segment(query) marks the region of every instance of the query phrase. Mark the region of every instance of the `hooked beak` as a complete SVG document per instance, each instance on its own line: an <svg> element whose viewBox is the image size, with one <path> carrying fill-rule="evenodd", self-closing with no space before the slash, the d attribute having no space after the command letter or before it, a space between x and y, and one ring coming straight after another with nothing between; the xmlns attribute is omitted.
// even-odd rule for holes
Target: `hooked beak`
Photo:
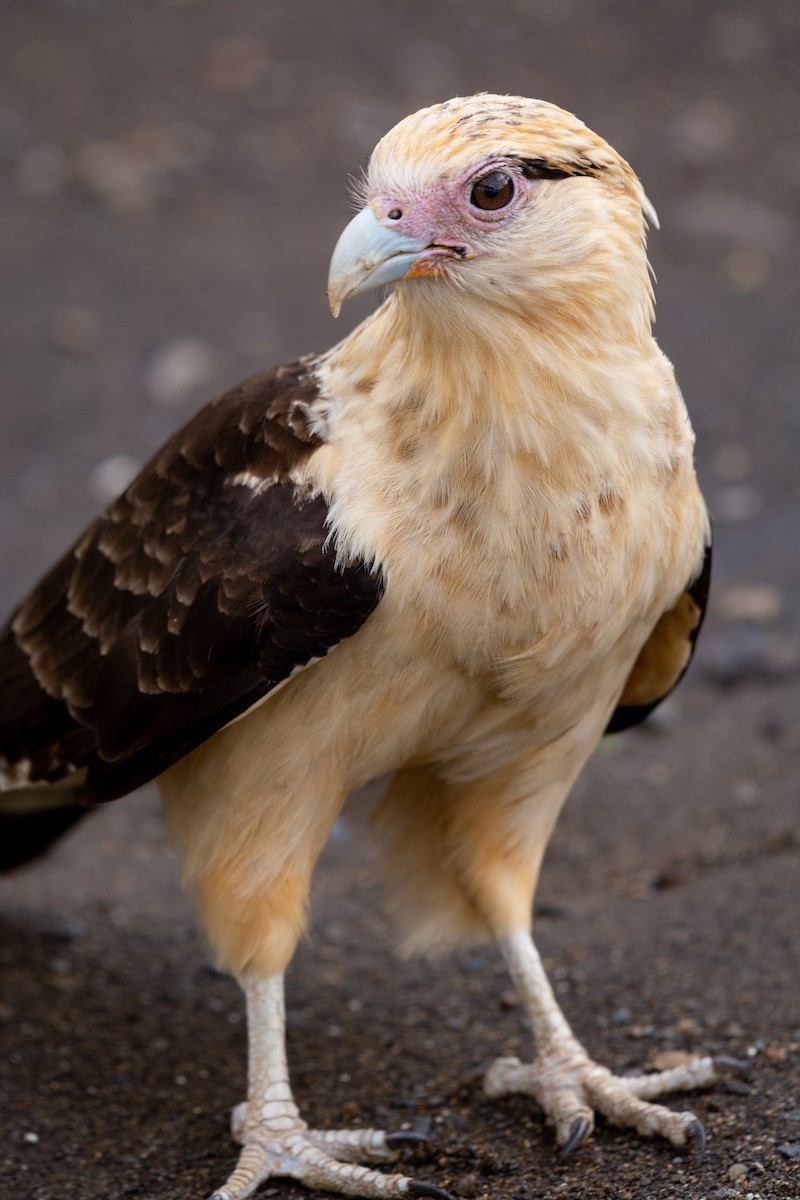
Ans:
<svg viewBox="0 0 800 1200"><path fill-rule="evenodd" d="M386 284L415 275L433 275L434 267L421 261L442 248L414 239L381 224L372 208L368 205L354 217L343 231L334 250L329 270L328 291L329 304L334 317L338 316L342 303L348 298L368 292Z"/></svg>

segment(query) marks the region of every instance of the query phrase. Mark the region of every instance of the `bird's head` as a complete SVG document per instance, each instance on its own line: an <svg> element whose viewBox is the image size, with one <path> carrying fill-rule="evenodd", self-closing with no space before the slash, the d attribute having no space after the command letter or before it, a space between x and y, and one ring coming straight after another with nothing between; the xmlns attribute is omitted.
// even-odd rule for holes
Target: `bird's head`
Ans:
<svg viewBox="0 0 800 1200"><path fill-rule="evenodd" d="M346 299L398 281L440 304L448 290L463 304L468 295L505 309L532 311L546 306L603 304L620 286L628 290L637 323L652 316L644 242L646 217L656 220L639 181L627 163L601 138L570 113L543 101L484 94L450 100L407 117L382 139L373 152L363 186L364 206L342 233L331 260L328 297L335 316Z"/></svg>

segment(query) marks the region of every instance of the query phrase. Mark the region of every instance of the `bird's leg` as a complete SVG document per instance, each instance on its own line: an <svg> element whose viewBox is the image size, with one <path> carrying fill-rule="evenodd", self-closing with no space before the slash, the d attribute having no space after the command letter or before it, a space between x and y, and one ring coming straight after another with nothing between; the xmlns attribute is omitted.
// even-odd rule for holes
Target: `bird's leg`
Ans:
<svg viewBox="0 0 800 1200"><path fill-rule="evenodd" d="M357 1163L392 1163L400 1150L423 1139L412 1133L387 1134L377 1130L310 1130L300 1116L291 1091L285 1049L285 1018L283 976L262 979L253 977L242 980L246 996L249 1040L248 1100L233 1111L232 1132L243 1147L235 1170L209 1200L244 1200L254 1194L261 1183L271 1177L289 1177L309 1187L354 1196L380 1198L412 1196L449 1200L445 1191L398 1174L386 1175Z"/></svg>
<svg viewBox="0 0 800 1200"><path fill-rule="evenodd" d="M519 930L498 938L500 949L530 1020L537 1054L532 1064L523 1064L516 1058L498 1058L488 1070L483 1086L490 1098L516 1092L532 1095L555 1127L557 1142L565 1156L593 1130L595 1112L601 1113L613 1124L635 1128L642 1135L659 1134L680 1148L691 1142L700 1156L705 1144L703 1126L690 1111L675 1112L651 1100L672 1092L707 1086L715 1081L714 1063L710 1058L696 1057L680 1067L657 1073L630 1077L614 1076L608 1069L593 1062L572 1031L560 1009L529 931Z"/></svg>

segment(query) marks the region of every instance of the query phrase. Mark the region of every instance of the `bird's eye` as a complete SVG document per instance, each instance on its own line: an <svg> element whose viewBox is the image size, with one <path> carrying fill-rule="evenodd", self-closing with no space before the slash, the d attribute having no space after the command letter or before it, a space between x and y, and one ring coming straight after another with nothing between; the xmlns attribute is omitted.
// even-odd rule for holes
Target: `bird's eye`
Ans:
<svg viewBox="0 0 800 1200"><path fill-rule="evenodd" d="M476 182L472 189L470 197L471 204L480 210L489 211L501 209L507 206L513 198L515 193L515 186L512 177L502 171L494 170Z"/></svg>

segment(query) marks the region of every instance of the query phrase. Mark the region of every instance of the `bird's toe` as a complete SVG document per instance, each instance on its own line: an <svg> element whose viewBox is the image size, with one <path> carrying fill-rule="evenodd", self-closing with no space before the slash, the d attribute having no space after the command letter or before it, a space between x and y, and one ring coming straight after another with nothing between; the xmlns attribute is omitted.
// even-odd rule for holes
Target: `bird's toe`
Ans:
<svg viewBox="0 0 800 1200"><path fill-rule="evenodd" d="M699 1167L702 1163L705 1155L706 1143L706 1136L703 1124L698 1119L688 1125L685 1130L686 1144L694 1148L695 1154L695 1166Z"/></svg>
<svg viewBox="0 0 800 1200"><path fill-rule="evenodd" d="M379 1130L309 1130L300 1122L291 1129L271 1129L268 1124L242 1127L244 1105L234 1110L236 1126L245 1141L237 1166L227 1181L208 1200L246 1200L269 1178L290 1178L310 1188L352 1196L383 1200L403 1196L431 1197L435 1200L450 1200L447 1193L433 1185L398 1174L386 1175L364 1164L393 1163L401 1149L413 1147L425 1141L424 1137L410 1132L387 1134Z"/></svg>
<svg viewBox="0 0 800 1200"><path fill-rule="evenodd" d="M394 1162L402 1150L414 1148L427 1140L422 1135L407 1131L386 1134L381 1130L369 1129L347 1130L309 1130L307 1136L320 1150L341 1162L367 1163L365 1162L384 1163Z"/></svg>
<svg viewBox="0 0 800 1200"><path fill-rule="evenodd" d="M544 1111L548 1122L553 1125L562 1160L574 1151L593 1131L596 1112L613 1124L634 1129L643 1136L661 1136L677 1147L694 1146L700 1161L705 1147L704 1129L693 1112L672 1110L653 1100L673 1092L707 1086L716 1079L712 1059L697 1057L667 1071L628 1077L615 1076L608 1069L593 1062L583 1050L571 1044L568 1054L542 1055L532 1063L524 1064L517 1059L499 1059L489 1068L484 1083L484 1090L491 1098L511 1093L523 1093L532 1096Z"/></svg>

